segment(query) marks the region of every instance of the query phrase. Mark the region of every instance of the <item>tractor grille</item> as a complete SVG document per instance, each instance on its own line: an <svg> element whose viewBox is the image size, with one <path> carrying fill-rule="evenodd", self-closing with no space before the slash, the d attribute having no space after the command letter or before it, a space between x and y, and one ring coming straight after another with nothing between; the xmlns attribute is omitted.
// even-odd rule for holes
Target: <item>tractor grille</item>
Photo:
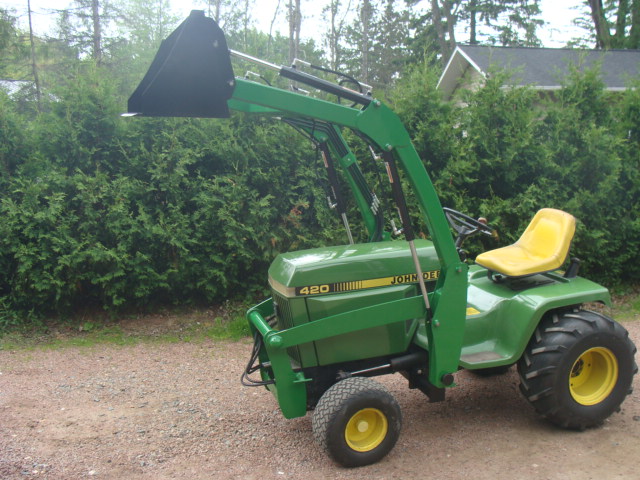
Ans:
<svg viewBox="0 0 640 480"><path fill-rule="evenodd" d="M290 328L294 326L293 322L293 318L290 307L288 299L273 291L273 300L276 307L275 309L277 318L277 325L279 330L286 329Z"/></svg>
<svg viewBox="0 0 640 480"><path fill-rule="evenodd" d="M274 308L277 319L277 326L278 330L288 329L294 327L293 316L289 302L287 298L274 291L272 293L274 304ZM287 352L294 362L299 366L301 365L300 355L298 347L294 346L295 347L288 347Z"/></svg>

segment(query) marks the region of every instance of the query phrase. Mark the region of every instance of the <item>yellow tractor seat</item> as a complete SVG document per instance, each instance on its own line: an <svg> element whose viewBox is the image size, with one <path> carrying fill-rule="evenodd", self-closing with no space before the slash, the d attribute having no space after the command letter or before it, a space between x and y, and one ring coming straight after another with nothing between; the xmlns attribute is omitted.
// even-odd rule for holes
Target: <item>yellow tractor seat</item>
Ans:
<svg viewBox="0 0 640 480"><path fill-rule="evenodd" d="M566 260L575 230L575 219L572 215L557 209L546 208L538 211L522 235L514 244L482 253L476 257L476 263L486 268L491 272L495 272L508 277L521 277L557 270Z"/></svg>

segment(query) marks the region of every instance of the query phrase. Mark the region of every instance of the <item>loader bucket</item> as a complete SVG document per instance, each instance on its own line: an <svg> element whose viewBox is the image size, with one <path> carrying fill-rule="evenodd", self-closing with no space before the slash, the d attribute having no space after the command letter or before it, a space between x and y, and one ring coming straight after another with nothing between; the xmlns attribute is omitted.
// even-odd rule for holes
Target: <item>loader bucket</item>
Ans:
<svg viewBox="0 0 640 480"><path fill-rule="evenodd" d="M221 118L230 116L227 101L232 95L235 83L229 52L223 32L213 19L205 17L204 11L193 10L188 17L162 43L148 71L128 101L129 114L150 116L203 117Z"/></svg>

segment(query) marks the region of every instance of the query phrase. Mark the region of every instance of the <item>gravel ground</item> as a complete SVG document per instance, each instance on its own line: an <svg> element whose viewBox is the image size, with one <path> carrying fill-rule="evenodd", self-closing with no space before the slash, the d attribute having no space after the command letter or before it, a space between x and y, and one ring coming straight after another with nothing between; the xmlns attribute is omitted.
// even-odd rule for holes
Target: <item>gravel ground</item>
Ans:
<svg viewBox="0 0 640 480"><path fill-rule="evenodd" d="M345 469L335 465L313 442L310 416L286 421L280 414L274 398L263 388L243 388L238 380L250 350L249 342L216 342L207 340L195 343L149 343L123 347L99 345L95 347L0 351L0 479L46 478L53 479L103 478L118 479L300 479L330 478L341 479L399 479L418 478L447 479L639 479L636 459L640 450L640 389L635 378L635 392L602 427L580 433L557 429L538 417L518 392L515 368L500 377L478 378L464 371L456 374L457 387L449 390L446 402L430 404L420 392L406 388L406 382L399 374L379 378L400 402L405 422L397 447L380 463L359 469ZM640 321L625 324L636 344L640 346Z"/></svg>

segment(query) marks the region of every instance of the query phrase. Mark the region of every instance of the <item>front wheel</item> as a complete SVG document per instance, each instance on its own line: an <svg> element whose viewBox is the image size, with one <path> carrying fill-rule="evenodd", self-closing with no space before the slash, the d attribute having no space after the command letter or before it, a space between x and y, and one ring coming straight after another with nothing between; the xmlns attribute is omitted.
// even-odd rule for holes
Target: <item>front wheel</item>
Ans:
<svg viewBox="0 0 640 480"><path fill-rule="evenodd" d="M327 452L333 460L345 467L359 467L377 462L389 453L394 446L399 436L402 421L400 408L396 400L382 385L368 378L354 377L340 381L327 390L320 399L314 412L312 420L313 433L316 440Z"/></svg>
<svg viewBox="0 0 640 480"><path fill-rule="evenodd" d="M546 317L540 324L518 364L521 391L538 412L555 424L566 428L582 430L599 424L617 410L627 395L631 393L633 376L638 370L634 357L636 350L625 329L615 321L599 313L583 310L573 312L555 313Z"/></svg>

